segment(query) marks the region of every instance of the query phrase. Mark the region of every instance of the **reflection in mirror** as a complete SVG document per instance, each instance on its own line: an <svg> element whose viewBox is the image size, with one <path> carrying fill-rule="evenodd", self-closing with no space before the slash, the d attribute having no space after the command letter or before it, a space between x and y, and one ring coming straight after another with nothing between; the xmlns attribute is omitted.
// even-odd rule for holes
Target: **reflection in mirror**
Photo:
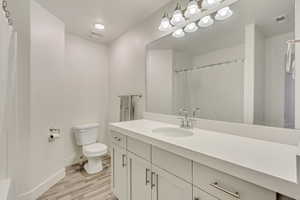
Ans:
<svg viewBox="0 0 300 200"><path fill-rule="evenodd" d="M205 119L254 124L290 128L294 128L294 77L293 73L294 55L293 46L287 49L287 40L294 40L294 0L277 1L269 0L241 0L230 6L233 12L232 16L224 21L216 21L208 27L199 27L200 23L196 23L199 29L192 33L186 32L184 37L177 38L172 34L148 44L147 61L147 112L177 115L180 109L186 108L192 116L193 110L197 108L196 117ZM215 19L214 14L211 19Z"/></svg>

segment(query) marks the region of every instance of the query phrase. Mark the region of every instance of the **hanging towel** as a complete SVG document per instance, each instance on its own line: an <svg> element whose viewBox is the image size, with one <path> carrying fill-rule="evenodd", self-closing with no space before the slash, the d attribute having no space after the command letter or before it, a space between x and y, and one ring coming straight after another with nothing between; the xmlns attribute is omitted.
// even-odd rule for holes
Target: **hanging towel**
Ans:
<svg viewBox="0 0 300 200"><path fill-rule="evenodd" d="M295 43L289 42L288 41L287 52L286 50L285 61L285 69L287 73L292 74L293 79L295 79Z"/></svg>
<svg viewBox="0 0 300 200"><path fill-rule="evenodd" d="M136 105L135 96L131 95L128 95L124 96L120 96L120 121L125 121L134 120L135 118L135 109Z"/></svg>

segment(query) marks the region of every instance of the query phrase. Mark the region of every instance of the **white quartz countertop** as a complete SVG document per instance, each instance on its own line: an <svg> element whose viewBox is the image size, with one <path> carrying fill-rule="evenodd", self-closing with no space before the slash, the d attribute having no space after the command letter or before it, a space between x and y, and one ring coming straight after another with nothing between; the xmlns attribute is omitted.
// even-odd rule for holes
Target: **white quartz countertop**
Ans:
<svg viewBox="0 0 300 200"><path fill-rule="evenodd" d="M110 129L132 137L136 136L140 136L139 139L143 138L145 142L153 140L162 142L164 145L169 144L194 152L198 153L224 161L249 169L281 179L293 183L297 183L297 156L299 153L299 147L290 145L282 144L244 137L223 133L199 129L193 129L194 134L193 136L177 138L173 137L166 137L152 132L153 129L164 127L178 127L178 126L151 120L135 120L137 121L119 122L110 124Z"/></svg>

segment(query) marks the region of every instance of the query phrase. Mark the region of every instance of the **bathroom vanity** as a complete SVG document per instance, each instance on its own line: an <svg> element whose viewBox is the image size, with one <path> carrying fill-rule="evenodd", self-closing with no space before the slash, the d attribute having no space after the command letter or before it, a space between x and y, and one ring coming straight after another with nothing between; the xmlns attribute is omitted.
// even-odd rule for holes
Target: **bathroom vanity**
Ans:
<svg viewBox="0 0 300 200"><path fill-rule="evenodd" d="M180 200L184 199L207 200L235 200L239 199L246 200L276 200L276 192L300 199L300 190L298 177L299 171L299 147L286 144L281 144L273 142L195 128L190 130L181 128L177 125L149 120L138 120L110 124L112 167L113 176L112 181L113 191L119 200Z"/></svg>

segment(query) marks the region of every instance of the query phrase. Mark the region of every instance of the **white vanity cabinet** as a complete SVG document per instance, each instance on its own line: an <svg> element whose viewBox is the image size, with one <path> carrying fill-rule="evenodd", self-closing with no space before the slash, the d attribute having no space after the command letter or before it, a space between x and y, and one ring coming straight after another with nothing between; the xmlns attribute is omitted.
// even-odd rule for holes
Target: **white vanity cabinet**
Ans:
<svg viewBox="0 0 300 200"><path fill-rule="evenodd" d="M118 199L121 200L127 200L127 171L128 167L127 162L127 154L126 149L125 149L121 147L116 144L112 143L111 149L112 155L112 186L113 192Z"/></svg>
<svg viewBox="0 0 300 200"><path fill-rule="evenodd" d="M238 199L247 200L269 200L276 199L276 194L272 191L266 189L239 179L224 173L213 169L201 164L194 162L193 165L193 184L198 187L210 194L211 194L219 199L224 200L240 200Z"/></svg>
<svg viewBox="0 0 300 200"><path fill-rule="evenodd" d="M196 187L193 187L193 200L218 200L218 199L214 197L200 189Z"/></svg>
<svg viewBox="0 0 300 200"><path fill-rule="evenodd" d="M128 200L151 200L151 163L129 152L128 155Z"/></svg>
<svg viewBox="0 0 300 200"><path fill-rule="evenodd" d="M192 184L188 183L185 181L166 171L154 166L152 166L152 177L151 175L152 183L152 200L191 200L192 198Z"/></svg>
<svg viewBox="0 0 300 200"><path fill-rule="evenodd" d="M173 153L164 150L146 143L114 132L111 136L112 146L113 191L119 200L211 200L276 200L276 193L266 189L234 177Z"/></svg>

